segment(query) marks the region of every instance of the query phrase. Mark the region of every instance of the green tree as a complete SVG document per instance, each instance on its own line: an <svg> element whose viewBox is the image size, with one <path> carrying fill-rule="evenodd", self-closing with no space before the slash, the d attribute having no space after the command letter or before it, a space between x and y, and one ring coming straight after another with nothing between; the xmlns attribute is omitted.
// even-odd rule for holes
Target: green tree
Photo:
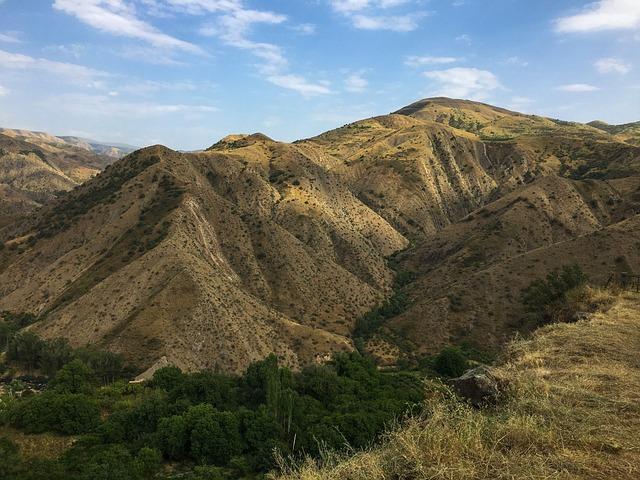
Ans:
<svg viewBox="0 0 640 480"><path fill-rule="evenodd" d="M140 478L145 479L145 480L154 478L160 472L162 464L160 453L155 449L144 447L138 453L134 461L135 469Z"/></svg>
<svg viewBox="0 0 640 480"><path fill-rule="evenodd" d="M163 453L167 458L175 460L183 458L187 455L189 446L189 431L187 421L183 416L177 415L169 417L163 418L159 421L157 431L159 444Z"/></svg>
<svg viewBox="0 0 640 480"><path fill-rule="evenodd" d="M93 371L81 359L75 359L63 367L56 375L51 384L56 392L76 394L81 393L87 393L91 391L91 381L93 378Z"/></svg>
<svg viewBox="0 0 640 480"><path fill-rule="evenodd" d="M454 347L446 347L438 354L434 360L433 369L439 374L445 377L452 378L461 376L468 369L468 362L461 349Z"/></svg>
<svg viewBox="0 0 640 480"><path fill-rule="evenodd" d="M202 404L197 406L190 408L186 415L190 431L191 457L202 464L211 464L221 466L227 466L231 458L242 453L242 439L240 433L238 418L232 412L218 412L210 405Z"/></svg>
<svg viewBox="0 0 640 480"><path fill-rule="evenodd" d="M467 359L462 351L457 347L446 347L435 357L433 364L433 368L436 372L444 377L451 378L458 377L464 373L469 366Z"/></svg>
<svg viewBox="0 0 640 480"><path fill-rule="evenodd" d="M71 361L73 352L72 348L65 339L59 338L54 340L43 343L38 362L39 369L47 376L53 376L66 364Z"/></svg>
<svg viewBox="0 0 640 480"><path fill-rule="evenodd" d="M44 344L44 342L34 333L29 331L28 331L15 335L9 344L7 351L7 360L21 363L27 370L31 372L38 366L40 357Z"/></svg>

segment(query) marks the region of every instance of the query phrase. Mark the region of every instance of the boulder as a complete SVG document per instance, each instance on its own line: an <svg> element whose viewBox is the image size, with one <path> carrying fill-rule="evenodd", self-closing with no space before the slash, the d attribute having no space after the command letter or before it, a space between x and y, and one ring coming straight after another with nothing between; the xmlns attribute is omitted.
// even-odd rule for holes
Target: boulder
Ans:
<svg viewBox="0 0 640 480"><path fill-rule="evenodd" d="M459 377L450 380L449 384L458 395L466 399L473 405L477 407L489 404L494 404L497 400L499 393L499 381L493 374L489 367L483 365L469 370Z"/></svg>
<svg viewBox="0 0 640 480"><path fill-rule="evenodd" d="M590 319L592 315L591 313L582 311L574 312L570 319L570 323L573 323L581 321Z"/></svg>

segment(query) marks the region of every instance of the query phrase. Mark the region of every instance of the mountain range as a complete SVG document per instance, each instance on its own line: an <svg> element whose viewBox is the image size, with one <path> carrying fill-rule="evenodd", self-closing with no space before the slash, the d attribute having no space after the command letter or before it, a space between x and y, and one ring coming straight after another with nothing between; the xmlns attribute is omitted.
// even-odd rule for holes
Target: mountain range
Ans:
<svg viewBox="0 0 640 480"><path fill-rule="evenodd" d="M0 179L6 204L24 205L21 221L5 221L0 232L0 310L36 313L40 319L32 328L46 338L65 337L74 345L92 344L120 353L143 370L168 361L187 370L209 368L239 372L273 351L293 368L327 359L335 352L363 348L385 365L438 351L445 345L468 342L493 352L517 332L527 329L519 299L523 287L557 267L576 262L596 281L604 281L611 272L637 270L640 264L640 134L637 124L616 127L597 122L588 125L523 114L480 103L434 97L414 103L391 114L355 122L312 138L291 143L277 142L261 134L228 136L200 153L180 153L158 145L136 151L110 164L108 158L71 145L64 155L46 136L36 142L3 132L0 136ZM402 305L362 335L360 320L373 310L400 298ZM48 197L36 197L46 183Z"/></svg>

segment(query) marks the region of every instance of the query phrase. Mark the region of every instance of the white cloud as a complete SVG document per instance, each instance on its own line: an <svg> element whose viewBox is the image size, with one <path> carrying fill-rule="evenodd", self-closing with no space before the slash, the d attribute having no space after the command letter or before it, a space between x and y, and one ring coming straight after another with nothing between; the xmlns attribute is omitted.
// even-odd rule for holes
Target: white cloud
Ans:
<svg viewBox="0 0 640 480"><path fill-rule="evenodd" d="M22 43L22 42L19 37L19 33L17 32L0 32L0 42L9 43Z"/></svg>
<svg viewBox="0 0 640 480"><path fill-rule="evenodd" d="M508 57L505 61L506 64L515 66L526 67L529 65L529 62L524 60L517 56L511 56L513 57Z"/></svg>
<svg viewBox="0 0 640 480"><path fill-rule="evenodd" d="M517 110L527 108L535 101L530 98L522 96L513 96L510 100L508 107L513 110Z"/></svg>
<svg viewBox="0 0 640 480"><path fill-rule="evenodd" d="M627 30L640 28L640 1L636 0L600 0L590 4L579 13L557 19L555 22L556 31L563 33L586 33L611 30Z"/></svg>
<svg viewBox="0 0 640 480"><path fill-rule="evenodd" d="M219 111L216 107L209 105L170 104L147 102L132 102L118 101L117 96L107 95L65 94L49 98L48 103L60 110L79 115L88 116L120 116L130 118L154 117L158 115L169 115L173 114L190 115L201 115Z"/></svg>
<svg viewBox="0 0 640 480"><path fill-rule="evenodd" d="M471 45L472 43L472 38L470 35L466 34L463 34L456 37L455 36L455 41L466 45Z"/></svg>
<svg viewBox="0 0 640 480"><path fill-rule="evenodd" d="M592 85L586 84L576 83L578 84L570 84L564 85L557 87L558 90L566 92L575 93L581 93L598 91L600 89L597 87Z"/></svg>
<svg viewBox="0 0 640 480"><path fill-rule="evenodd" d="M323 83L314 83L310 82L303 77L298 75L288 74L283 75L272 75L267 77L267 80L275 85L298 92L304 96L314 96L326 94L330 94L332 92L327 85Z"/></svg>
<svg viewBox="0 0 640 480"><path fill-rule="evenodd" d="M253 10L243 8L242 1L232 2L235 6L219 17L216 22L204 25L200 30L201 35L218 37L222 42L229 46L250 52L262 62L258 66L260 73L265 75L267 81L277 86L297 92L306 97L332 93L325 83L315 83L300 75L288 72L288 62L283 50L279 45L251 40L249 35L253 26L257 24L279 25L287 21L287 16L272 12ZM311 33L311 27L307 26L306 33ZM197 3L201 3L206 0L192 0ZM180 0L168 0L176 2Z"/></svg>
<svg viewBox="0 0 640 480"><path fill-rule="evenodd" d="M307 23L303 24L301 24L291 27L294 31L302 35L311 35L315 34L317 29L316 25Z"/></svg>
<svg viewBox="0 0 640 480"><path fill-rule="evenodd" d="M626 74L630 72L632 68L631 64L627 63L620 59L614 58L603 58L596 61L594 65L599 72L604 74L609 73Z"/></svg>
<svg viewBox="0 0 640 480"><path fill-rule="evenodd" d="M226 44L233 47L249 51L263 61L262 70L268 73L273 73L286 66L288 62L284 56L282 48L274 44L250 40L247 36L254 24L267 24L276 25L285 22L288 17L272 12L240 9L221 16L216 25L205 26L200 32L205 35L216 35Z"/></svg>
<svg viewBox="0 0 640 480"><path fill-rule="evenodd" d="M50 51L54 52L61 53L68 56L72 56L77 59L81 57L85 53L87 48L86 45L80 44L70 44L66 45L52 45L48 46L43 49L45 51Z"/></svg>
<svg viewBox="0 0 640 480"><path fill-rule="evenodd" d="M408 15L394 16L385 16L355 15L352 18L354 27L363 30L385 30L397 32L409 32L415 30L418 26L419 14L406 14Z"/></svg>
<svg viewBox="0 0 640 480"><path fill-rule="evenodd" d="M4 69L21 70L37 70L63 77L75 83L88 83L96 87L98 81L97 78L109 76L107 73L76 64L52 61L44 58L37 58L21 54L13 53L0 50L0 64Z"/></svg>
<svg viewBox="0 0 640 480"><path fill-rule="evenodd" d="M456 57L444 56L407 56L404 63L408 66L413 67L418 67L430 65L438 65L455 63L462 60Z"/></svg>
<svg viewBox="0 0 640 480"><path fill-rule="evenodd" d="M419 11L403 12L402 14L396 14L388 13L388 11L402 6L416 3L415 0L330 0L330 4L335 12L347 17L355 28L365 30L384 30L398 32L408 32L417 29L419 25L417 22L427 14L425 12Z"/></svg>
<svg viewBox="0 0 640 480"><path fill-rule="evenodd" d="M452 69L423 72L425 76L439 84L439 88L436 95L442 96L480 100L486 98L490 92L502 87L497 77L491 72L474 68L450 68Z"/></svg>
<svg viewBox="0 0 640 480"><path fill-rule="evenodd" d="M200 47L164 33L136 16L135 8L130 4L125 3L124 0L54 0L53 8L73 16L88 25L103 32L118 36L139 39L158 47L181 50L196 53L202 53Z"/></svg>
<svg viewBox="0 0 640 480"><path fill-rule="evenodd" d="M4 87L1 84L0 87L0 97L7 96L9 94L9 90Z"/></svg>
<svg viewBox="0 0 640 480"><path fill-rule="evenodd" d="M346 90L350 92L361 92L365 90L370 83L360 74L352 74L346 77L344 82Z"/></svg>

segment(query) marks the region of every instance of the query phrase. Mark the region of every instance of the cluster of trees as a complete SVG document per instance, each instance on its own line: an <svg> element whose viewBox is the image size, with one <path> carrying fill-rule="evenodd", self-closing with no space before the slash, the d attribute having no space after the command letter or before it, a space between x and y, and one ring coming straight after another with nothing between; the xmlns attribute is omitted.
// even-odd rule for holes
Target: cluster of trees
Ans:
<svg viewBox="0 0 640 480"><path fill-rule="evenodd" d="M0 316L0 352L5 352L5 361L17 366L31 374L38 373L46 377L53 377L65 365L77 359L85 363L93 372L95 381L105 385L121 378L125 378L130 375L132 371L131 367L127 367L121 355L116 354L89 347L73 349L65 339L43 340L31 331L19 331L25 327L32 324L38 319L34 316L29 314L14 314L4 311Z"/></svg>
<svg viewBox="0 0 640 480"><path fill-rule="evenodd" d="M188 375L173 366L159 370L150 382L134 385L119 381L100 387L96 382L96 374L81 358L74 358L58 371L42 394L13 399L0 408L0 420L28 432L52 432L81 435L80 439L49 470L61 474L45 478L86 479L129 479L164 478L160 466L164 460L180 466L182 479L215 479L253 477L274 468L274 450L286 456L319 455L322 448L338 449L367 447L384 430L387 424L423 401L423 386L419 374L379 371L371 360L356 353L339 355L327 365L312 366L296 373L280 366L274 355L254 364L241 376L224 375L208 371ZM18 468L14 474L2 478L24 480L26 470Z"/></svg>

